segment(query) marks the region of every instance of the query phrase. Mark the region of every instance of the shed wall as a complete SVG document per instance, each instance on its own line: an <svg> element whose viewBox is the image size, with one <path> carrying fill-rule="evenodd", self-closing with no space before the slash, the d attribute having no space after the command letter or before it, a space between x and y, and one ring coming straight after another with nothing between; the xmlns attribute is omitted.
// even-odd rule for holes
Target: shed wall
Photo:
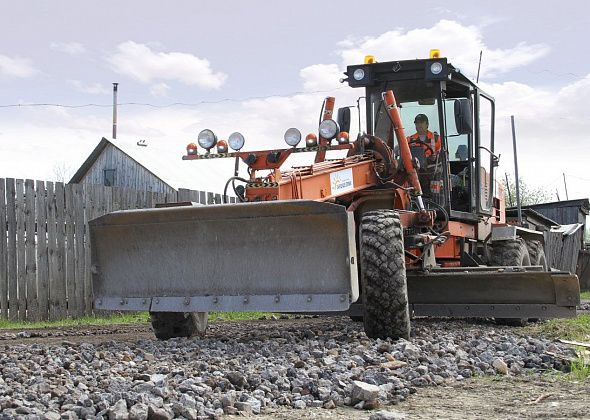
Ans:
<svg viewBox="0 0 590 420"><path fill-rule="evenodd" d="M578 223L585 224L585 216L580 210L580 206L569 206L567 207L563 207L543 208L535 207L534 210L551 219L562 225L573 224Z"/></svg>
<svg viewBox="0 0 590 420"><path fill-rule="evenodd" d="M113 186L151 192L171 194L176 191L141 165L132 159L114 146L110 144L108 144L91 167L82 178L80 184L104 185L104 170L115 169L114 183Z"/></svg>

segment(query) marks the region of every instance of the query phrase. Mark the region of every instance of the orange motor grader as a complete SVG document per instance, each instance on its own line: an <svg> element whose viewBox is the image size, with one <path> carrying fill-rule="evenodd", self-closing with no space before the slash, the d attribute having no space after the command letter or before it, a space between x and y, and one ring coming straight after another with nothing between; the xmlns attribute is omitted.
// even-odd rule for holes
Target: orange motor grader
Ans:
<svg viewBox="0 0 590 420"><path fill-rule="evenodd" d="M206 206L193 203L178 203L155 209L118 211L90 221L95 308L105 310L149 311L156 336L163 339L205 332L208 311L343 312L362 319L368 337L409 338L411 316L482 317L513 323L532 318L573 317L579 298L579 282L574 274L552 270L546 265L542 233L506 224L503 194L493 172L499 161L494 152L494 100L443 58L434 55L429 59L383 62L367 59L364 64L348 66L345 80L353 88L365 88L357 104L360 132L355 141L350 140L351 107L340 108L334 120L335 98L325 98L317 134L306 135L304 147L298 147L303 135L294 127L285 131L286 148L243 152L244 138L239 132L229 136L228 141L218 139L210 129L200 132L197 144L189 144L184 160L235 158L236 170L226 184L225 198L231 185L237 202ZM283 170L283 164L292 154L315 153L314 164ZM405 128L419 120L428 122L427 132L408 137ZM240 161L247 165L248 177L240 177L237 169ZM328 159L337 150L340 157Z"/></svg>

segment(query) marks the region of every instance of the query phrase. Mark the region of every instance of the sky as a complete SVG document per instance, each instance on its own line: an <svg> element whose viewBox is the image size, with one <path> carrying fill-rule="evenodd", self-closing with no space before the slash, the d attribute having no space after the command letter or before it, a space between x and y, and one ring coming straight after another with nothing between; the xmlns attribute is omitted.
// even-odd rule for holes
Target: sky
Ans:
<svg viewBox="0 0 590 420"><path fill-rule="evenodd" d="M430 49L435 47L468 77L476 77L480 50L482 54L480 86L496 99L496 152L501 155L497 176L514 173L510 117L515 116L520 175L528 185L545 189L552 198L569 199L590 197L590 108L585 102L590 96L590 58L588 54L587 29L590 25L590 5L584 0L562 0L557 7L535 1L444 1L393 2L376 0L368 3L354 1L322 2L303 0L294 3L263 1L169 1L165 3L153 1L3 1L0 22L0 176L46 180L69 179L103 137L112 136L112 82L119 82L118 140L133 148L140 138L161 157L186 170L187 177L207 187L208 178L191 167L200 163L179 160L187 143L195 142L200 129L211 128L222 138L237 130L246 136L246 149L275 148L283 146L283 131L293 126L305 133L317 131L317 122L323 97L336 96L336 106L352 105L362 93L338 82L347 65L362 63L364 55L374 54L379 62L427 57Z"/></svg>

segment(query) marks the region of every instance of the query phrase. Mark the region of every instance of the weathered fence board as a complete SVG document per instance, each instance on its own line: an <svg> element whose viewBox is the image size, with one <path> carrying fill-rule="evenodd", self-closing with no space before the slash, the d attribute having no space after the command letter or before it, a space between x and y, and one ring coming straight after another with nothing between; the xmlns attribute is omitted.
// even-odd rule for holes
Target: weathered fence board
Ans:
<svg viewBox="0 0 590 420"><path fill-rule="evenodd" d="M75 242L74 238L75 226L74 199L72 185L65 185L65 224L66 246L65 252L66 264L66 309L69 314L73 314L77 313L75 294L76 265Z"/></svg>
<svg viewBox="0 0 590 420"><path fill-rule="evenodd" d="M38 240L37 247L37 266L38 270L37 277L37 281L39 308L37 317L33 316L35 320L39 319L44 320L48 319L49 297L49 268L48 253L47 230L47 199L44 181L36 181L36 202L37 224L37 236Z"/></svg>
<svg viewBox="0 0 590 420"><path fill-rule="evenodd" d="M33 180L27 179L25 182L25 206L27 214L25 222L26 232L26 298L27 302L26 307L26 311L27 319L32 319L31 317L38 312L37 279L36 246L37 241L36 234L36 208L35 203L36 197L35 188L35 184Z"/></svg>
<svg viewBox="0 0 590 420"><path fill-rule="evenodd" d="M8 317L8 274L7 269L8 261L7 252L6 207L6 180L0 177L0 307L1 311L0 314L4 319Z"/></svg>
<svg viewBox="0 0 590 420"><path fill-rule="evenodd" d="M84 193L82 185L77 184L73 185L74 203L75 235L75 251L76 273L76 279L74 293L74 304L75 310L74 315L78 317L84 315L84 286L85 264L85 258L86 256L84 242Z"/></svg>
<svg viewBox="0 0 590 420"><path fill-rule="evenodd" d="M90 185L69 184L8 178L0 180L0 317L33 321L90 315L93 311L88 221L115 210L153 207L157 204L181 201L191 201L204 204L221 202L221 195L201 191L183 190L176 192L160 193Z"/></svg>
<svg viewBox="0 0 590 420"><path fill-rule="evenodd" d="M66 305L67 301L67 281L65 265L66 265L65 246L66 237L65 226L65 199L64 184L60 182L55 184L55 194L56 226L57 263L56 272L56 281L57 289L53 294L56 300L54 309L56 319L64 319L67 315Z"/></svg>
<svg viewBox="0 0 590 420"><path fill-rule="evenodd" d="M12 320L18 320L17 271L16 230L17 230L16 211L16 200L15 179L9 177L6 181L7 224L7 233L8 237L7 244L7 254L8 261L7 265L8 273L8 289L9 311L9 318Z"/></svg>
<svg viewBox="0 0 590 420"><path fill-rule="evenodd" d="M22 321L26 319L26 275L25 252L26 248L25 229L25 223L26 211L24 201L24 180L17 179L15 183L16 193L16 205L17 227L17 283L18 305L18 319Z"/></svg>

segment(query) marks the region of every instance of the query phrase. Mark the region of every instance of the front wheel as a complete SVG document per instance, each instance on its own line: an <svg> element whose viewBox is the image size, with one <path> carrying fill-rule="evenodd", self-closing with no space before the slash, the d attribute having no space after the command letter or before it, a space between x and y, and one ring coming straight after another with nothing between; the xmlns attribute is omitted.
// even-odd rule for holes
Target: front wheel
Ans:
<svg viewBox="0 0 590 420"><path fill-rule="evenodd" d="M398 213L392 210L377 210L365 213L362 217L360 231L361 280L364 299L364 314L363 318L365 333L372 338L384 338L388 337L410 339L410 321L408 301L404 249L403 232Z"/></svg>
<svg viewBox="0 0 590 420"><path fill-rule="evenodd" d="M153 330L156 337L160 340L167 340L172 338L185 337L191 337L195 335L204 335L208 321L208 312L185 313L177 312L150 312L150 317Z"/></svg>

